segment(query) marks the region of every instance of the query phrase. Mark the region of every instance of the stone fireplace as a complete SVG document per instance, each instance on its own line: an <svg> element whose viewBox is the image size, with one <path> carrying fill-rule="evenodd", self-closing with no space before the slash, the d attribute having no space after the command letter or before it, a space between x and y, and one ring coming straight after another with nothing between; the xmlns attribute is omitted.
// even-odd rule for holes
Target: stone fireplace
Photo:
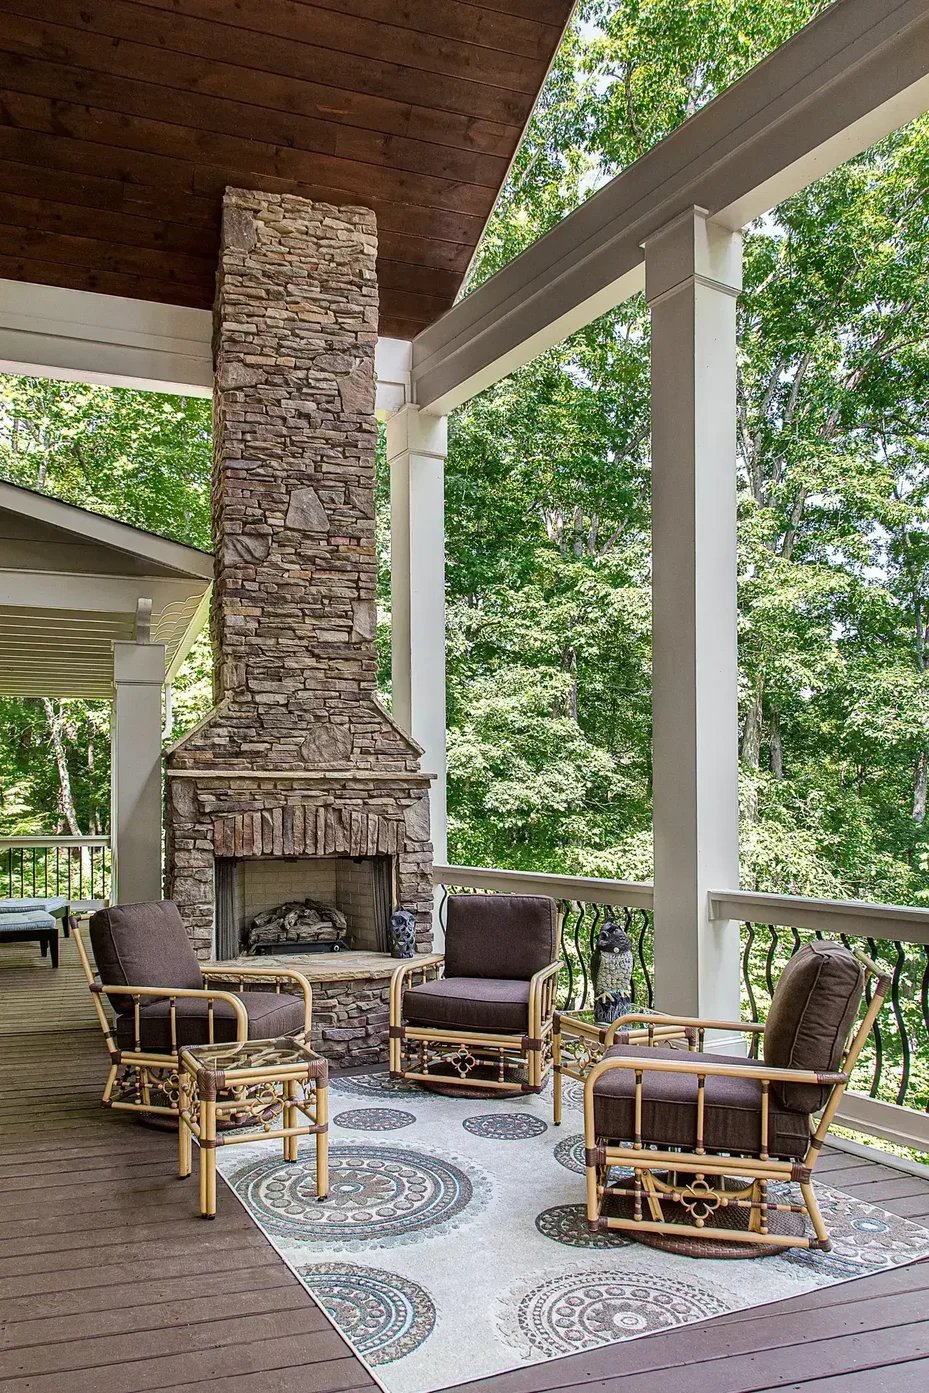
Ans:
<svg viewBox="0 0 929 1393"><path fill-rule="evenodd" d="M415 915L420 950L431 948L433 902L427 773L419 770L420 749L393 720L376 696L376 617L374 353L377 331L376 233L373 215L366 209L315 204L295 196L228 190L225 196L215 318L214 462L212 508L215 572L211 629L215 660L215 706L209 717L171 749L166 764L166 895L176 901L200 958L234 956L248 905L272 897L325 899L320 888L349 904L350 947L369 958L384 947L383 875L356 876L346 867L387 863L392 901ZM381 979L357 977L363 965L342 952L340 967L302 956L300 970L356 982L355 995L381 1002L391 960L383 961Z"/></svg>

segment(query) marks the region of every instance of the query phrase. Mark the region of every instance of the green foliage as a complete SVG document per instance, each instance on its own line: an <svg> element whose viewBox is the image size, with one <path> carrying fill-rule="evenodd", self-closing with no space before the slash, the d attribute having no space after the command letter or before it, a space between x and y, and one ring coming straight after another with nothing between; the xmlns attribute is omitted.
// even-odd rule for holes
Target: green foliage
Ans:
<svg viewBox="0 0 929 1393"><path fill-rule="evenodd" d="M921 120L789 201L748 231L740 322L739 428L741 739L744 883L771 890L929 903L929 843L925 821L929 720L925 648L929 629L929 302L924 292L929 266L929 124ZM635 299L462 408L452 421L447 490L450 856L462 862L636 878L651 874L649 428L649 328L644 305ZM475 261L470 285L481 282L825 8L824 0L586 0L562 48ZM208 545L209 417L204 402L5 378L0 387L0 471L8 478L194 544ZM0 756L0 827L36 831L62 803L43 706L6 702ZM106 725L99 711L73 702L61 710L78 820L85 830L105 816ZM175 687L175 732L188 728L210 704L209 652L204 639ZM378 482L380 573L379 655L383 689L389 690L389 510L382 448Z"/></svg>
<svg viewBox="0 0 929 1393"><path fill-rule="evenodd" d="M209 547L210 407L201 400L4 375L0 379L0 475L14 483L51 494L66 501L195 546ZM0 700L0 829L6 836L71 831L68 798L50 749L51 724L57 724L64 744L74 822L82 834L105 830L109 821L109 708L104 702ZM192 723L209 705L208 650L202 644L176 686L179 721Z"/></svg>

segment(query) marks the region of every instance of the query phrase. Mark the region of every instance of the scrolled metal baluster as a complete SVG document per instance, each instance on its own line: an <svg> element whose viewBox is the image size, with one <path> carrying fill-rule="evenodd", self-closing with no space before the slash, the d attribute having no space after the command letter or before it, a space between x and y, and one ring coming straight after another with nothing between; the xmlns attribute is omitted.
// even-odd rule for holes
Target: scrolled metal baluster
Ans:
<svg viewBox="0 0 929 1393"><path fill-rule="evenodd" d="M925 1032L929 1037L929 944L924 949L925 962L920 985L920 1001L923 1025ZM929 1112L929 1095L924 1102L924 1110Z"/></svg>
<svg viewBox="0 0 929 1393"><path fill-rule="evenodd" d="M900 988L903 971L906 965L904 947L900 942L894 942L896 953L892 975L890 995L892 1008L897 1022L901 1049L901 1074L895 1100L898 1105L903 1105L910 1079L911 1065L911 1054L907 1028L900 1001Z"/></svg>
<svg viewBox="0 0 929 1393"><path fill-rule="evenodd" d="M755 927L753 923L746 921L744 926L747 931L742 958L742 977L748 999L751 1017L752 1020L758 1020L758 1006L752 985L750 972L751 952L755 938Z"/></svg>
<svg viewBox="0 0 929 1393"><path fill-rule="evenodd" d="M579 1009L586 1009L590 992L590 979L584 951L582 947L582 931L585 919L585 905L579 901L574 901L577 915L574 927L573 940L578 959L581 976L581 993L579 1005Z"/></svg>
<svg viewBox="0 0 929 1393"><path fill-rule="evenodd" d="M568 902L562 900L558 905L562 920L561 949L561 957L567 976L566 991L564 1005L565 1010L575 1010L575 972L567 944L566 931L569 908Z"/></svg>
<svg viewBox="0 0 929 1393"><path fill-rule="evenodd" d="M871 1033L874 1041L875 1061L869 1093L871 1097L877 1097L882 1077L884 1052L879 1013L874 1022ZM877 944L870 936L867 940L869 954L873 962L877 960L878 953ZM869 975L865 985L865 999L869 1005L873 994Z"/></svg>
<svg viewBox="0 0 929 1393"><path fill-rule="evenodd" d="M646 992L646 1002L648 1009L652 1009L654 1005L654 994L652 978L649 972L645 955L645 941L652 924L650 911L644 908L630 912L630 916L635 913L641 915L641 925L637 937L637 954L642 970Z"/></svg>
<svg viewBox="0 0 929 1393"><path fill-rule="evenodd" d="M776 952L780 942L776 926L770 924L765 926L771 935L769 946L765 962L765 981L769 997L773 999L774 989L773 969Z"/></svg>
<svg viewBox="0 0 929 1393"><path fill-rule="evenodd" d="M799 951L803 945L798 930L796 926L791 926L791 932L792 942L791 957Z"/></svg>
<svg viewBox="0 0 929 1393"><path fill-rule="evenodd" d="M440 888L440 897L438 911L438 917L439 923L444 933L447 926L447 905L450 892L448 886L442 885Z"/></svg>

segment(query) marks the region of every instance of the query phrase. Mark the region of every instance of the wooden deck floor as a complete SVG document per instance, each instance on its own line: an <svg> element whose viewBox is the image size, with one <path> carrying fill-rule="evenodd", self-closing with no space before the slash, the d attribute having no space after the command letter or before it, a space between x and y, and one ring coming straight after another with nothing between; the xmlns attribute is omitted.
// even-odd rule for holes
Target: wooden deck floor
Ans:
<svg viewBox="0 0 929 1393"><path fill-rule="evenodd" d="M0 1387L11 1393L328 1393L372 1393L376 1386L228 1191L223 1193L218 1222L203 1225L174 1177L175 1140L97 1106L105 1062L101 1038L73 996L48 980L52 969L36 953L33 965L21 962L15 972L18 1032L0 1034ZM929 1263L921 1263L762 1308L462 1386L456 1393L537 1393L584 1388L589 1393L640 1393L645 1387L676 1393L925 1393L929 1388ZM929 1184L925 1179L833 1150L822 1162L831 1184L929 1224ZM6 1016L13 945L0 949L0 1021ZM63 1020L54 1018L64 999L69 1003Z"/></svg>

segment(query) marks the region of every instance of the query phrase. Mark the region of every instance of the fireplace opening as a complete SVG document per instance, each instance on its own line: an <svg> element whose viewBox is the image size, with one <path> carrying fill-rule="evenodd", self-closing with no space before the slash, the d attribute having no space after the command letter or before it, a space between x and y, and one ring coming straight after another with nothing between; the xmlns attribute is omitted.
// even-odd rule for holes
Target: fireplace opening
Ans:
<svg viewBox="0 0 929 1393"><path fill-rule="evenodd" d="M215 858L216 958L221 961L235 958L244 953L331 951L333 946L359 952L387 952L387 930L395 899L395 858L387 856L361 857L326 857ZM285 936L274 943L279 923Z"/></svg>

